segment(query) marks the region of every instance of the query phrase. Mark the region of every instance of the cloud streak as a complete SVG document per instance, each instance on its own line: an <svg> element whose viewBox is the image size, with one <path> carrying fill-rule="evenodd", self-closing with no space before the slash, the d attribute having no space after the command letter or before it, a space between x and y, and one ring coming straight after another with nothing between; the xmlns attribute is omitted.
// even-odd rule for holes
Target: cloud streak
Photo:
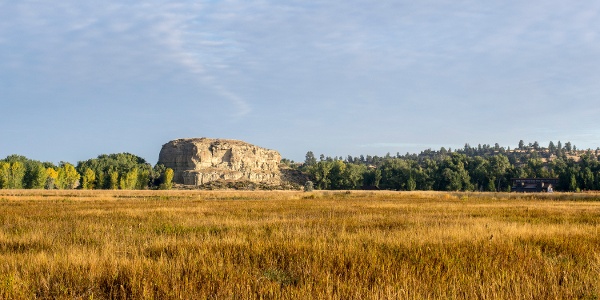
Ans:
<svg viewBox="0 0 600 300"><path fill-rule="evenodd" d="M247 115L252 111L250 103L230 88L221 70L235 68L227 54L238 45L231 41L210 39L210 35L219 37L220 31L207 33L195 20L207 18L204 5L179 2L165 4L157 3L147 3L125 4L113 2L98 4L87 4L74 1L69 1L53 4L36 1L21 1L0 14L5 21L0 21L0 42L27 50L23 53L0 52L5 66L21 69L26 65L38 74L45 74L55 80L70 80L101 84L108 84L117 79L122 82L159 78L170 72L174 65L179 65L196 78L201 87L213 91L216 96L224 100L223 105L232 107L232 115L239 118Z"/></svg>
<svg viewBox="0 0 600 300"><path fill-rule="evenodd" d="M162 15L155 29L157 39L164 43L169 50L169 55L181 65L185 67L188 71L196 76L200 83L216 92L216 94L225 99L235 108L233 116L238 117L243 117L251 112L251 108L248 102L234 92L220 81L217 75L215 75L208 70L207 64L212 64L216 65L224 63L213 60L210 60L211 52L220 51L225 51L230 45L224 42L204 39L202 35L191 31L198 28L190 28L190 23L199 16L192 13L185 13L171 12ZM207 56L210 61L202 62ZM196 14L200 13L201 9L195 12Z"/></svg>

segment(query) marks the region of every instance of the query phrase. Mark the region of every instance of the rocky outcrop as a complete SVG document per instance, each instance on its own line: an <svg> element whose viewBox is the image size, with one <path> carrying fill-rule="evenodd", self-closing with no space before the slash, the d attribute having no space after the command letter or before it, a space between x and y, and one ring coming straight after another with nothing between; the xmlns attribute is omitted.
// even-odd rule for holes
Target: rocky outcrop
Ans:
<svg viewBox="0 0 600 300"><path fill-rule="evenodd" d="M281 158L280 154L276 151L263 148L241 141L221 139L197 138L181 139L171 141L163 146L160 152L158 163L174 170L173 182L182 184L199 186L209 182L220 180L229 181L247 181L260 183L279 184L281 180L280 176L279 165Z"/></svg>

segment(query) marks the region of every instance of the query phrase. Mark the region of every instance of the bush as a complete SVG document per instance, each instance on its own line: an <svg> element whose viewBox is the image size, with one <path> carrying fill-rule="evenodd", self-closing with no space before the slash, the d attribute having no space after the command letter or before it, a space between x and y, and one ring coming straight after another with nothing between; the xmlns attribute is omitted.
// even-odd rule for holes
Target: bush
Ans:
<svg viewBox="0 0 600 300"><path fill-rule="evenodd" d="M312 181L307 181L304 186L304 191L307 192L312 192L314 189L314 185Z"/></svg>

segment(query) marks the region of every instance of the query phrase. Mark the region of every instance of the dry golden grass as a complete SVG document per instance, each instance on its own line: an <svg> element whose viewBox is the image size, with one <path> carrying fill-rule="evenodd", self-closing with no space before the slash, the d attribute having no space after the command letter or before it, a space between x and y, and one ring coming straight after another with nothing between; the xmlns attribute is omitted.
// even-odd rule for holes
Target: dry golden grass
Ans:
<svg viewBox="0 0 600 300"><path fill-rule="evenodd" d="M0 299L62 298L71 299L417 299L598 299L600 294L600 194L512 194L413 192L325 192L147 191L0 191Z"/></svg>

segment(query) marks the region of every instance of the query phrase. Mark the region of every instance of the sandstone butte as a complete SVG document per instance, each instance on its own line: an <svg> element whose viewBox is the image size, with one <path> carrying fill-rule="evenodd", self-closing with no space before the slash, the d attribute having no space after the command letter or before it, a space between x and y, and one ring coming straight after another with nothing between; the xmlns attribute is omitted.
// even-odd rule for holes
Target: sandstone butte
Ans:
<svg viewBox="0 0 600 300"><path fill-rule="evenodd" d="M197 186L214 181L246 181L276 185L281 183L279 164L282 156L276 151L263 148L242 141L223 139L197 138L176 139L163 145L159 155L158 163L174 170L173 182L181 184Z"/></svg>

